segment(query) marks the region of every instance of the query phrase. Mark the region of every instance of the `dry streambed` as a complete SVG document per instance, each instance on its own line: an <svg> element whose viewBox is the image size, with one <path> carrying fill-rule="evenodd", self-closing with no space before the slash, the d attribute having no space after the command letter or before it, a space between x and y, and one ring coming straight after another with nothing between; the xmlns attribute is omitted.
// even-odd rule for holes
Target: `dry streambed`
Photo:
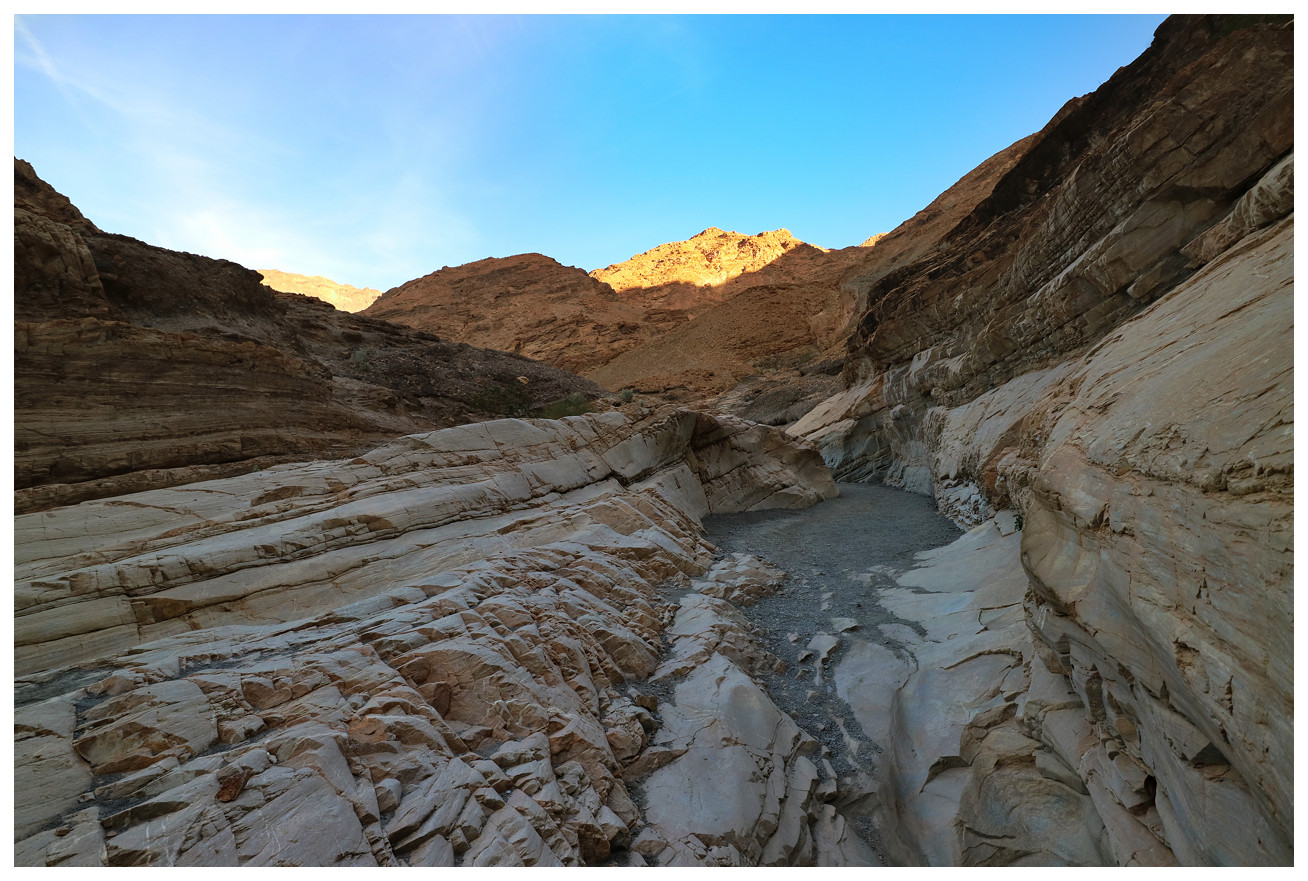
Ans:
<svg viewBox="0 0 1308 881"><path fill-rule="evenodd" d="M930 499L879 485L840 484L840 497L804 511L761 511L716 515L705 519L706 536L730 557L768 561L782 578L779 588L743 607L764 646L779 662L760 673L772 699L821 744L822 758L829 762L839 783L836 804L880 858L885 858L881 837L870 815L868 795L874 790L879 755L887 747L865 730L849 701L846 657L863 658L870 650L904 665L912 664L912 648L927 633L915 617L904 617L881 601L883 591L898 588L896 576L918 565L917 553L948 544L959 537L959 528L938 513ZM888 715L889 706L861 707L865 715Z"/></svg>

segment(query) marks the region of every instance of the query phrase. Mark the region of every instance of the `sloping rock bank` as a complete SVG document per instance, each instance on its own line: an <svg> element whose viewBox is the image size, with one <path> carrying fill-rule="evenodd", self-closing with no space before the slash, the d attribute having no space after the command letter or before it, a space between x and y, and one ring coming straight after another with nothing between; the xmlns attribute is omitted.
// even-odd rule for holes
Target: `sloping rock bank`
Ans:
<svg viewBox="0 0 1308 881"><path fill-rule="evenodd" d="M15 506L20 512L241 473L280 462L353 455L397 436L538 408L576 393L595 398L601 390L590 381L514 354L477 349L382 321L349 315L311 297L277 293L260 283L261 275L229 261L170 251L101 231L21 160L15 160L15 419Z"/></svg>
<svg viewBox="0 0 1308 881"><path fill-rule="evenodd" d="M810 757L816 745L778 710L751 675L770 662L726 597L743 601L760 584L747 567L711 566L712 550L699 536L699 518L709 512L807 506L836 492L816 453L763 426L677 410L634 423L617 413L552 421L503 420L407 437L351 461L279 466L257 473L17 517L16 862L20 865L352 865L803 864L865 861L868 855L827 800L835 789Z"/></svg>
<svg viewBox="0 0 1308 881"><path fill-rule="evenodd" d="M1020 653L1032 690L978 710L967 725L986 728L1006 714L1032 742L1011 755L1059 754L1088 794L1111 837L1101 852L1116 862L1287 863L1293 860L1292 330L1293 245L1292 24L1282 17L1169 18L1149 51L1094 94L1069 104L975 210L928 256L873 282L845 390L791 429L817 444L837 474L872 477L934 496L943 512L970 526L1011 505L1021 515L1020 564L1030 582L1022 602L1026 625L1013 630L1005 651ZM939 757L977 772L986 760L965 735L960 747ZM1021 860L997 844L989 861ZM1016 547L1005 570L1017 573Z"/></svg>

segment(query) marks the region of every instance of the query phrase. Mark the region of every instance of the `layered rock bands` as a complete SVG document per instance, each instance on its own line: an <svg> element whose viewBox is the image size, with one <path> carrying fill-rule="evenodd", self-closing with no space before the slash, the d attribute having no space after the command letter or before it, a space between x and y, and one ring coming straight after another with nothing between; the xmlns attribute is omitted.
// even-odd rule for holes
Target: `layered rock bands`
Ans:
<svg viewBox="0 0 1308 881"><path fill-rule="evenodd" d="M935 496L940 508L965 526L983 523L1001 508L1019 512L1020 546L1005 571L1022 571L1024 623L1006 647L1024 680L967 722L987 730L1000 723L1022 737L990 759L971 733L934 756L946 767L970 768L976 786L1006 786L1012 771L984 779L979 767L1035 763L1091 799L1102 859L1120 863L1259 864L1293 861L1292 372L1293 240L1292 24L1283 19L1238 16L1169 19L1149 50L1094 94L1070 103L970 215L945 236L935 253L867 284L869 309L852 344L845 389L791 429L815 443L838 475L875 478ZM970 790L955 790L948 811L966 835L952 858L975 862L1022 862L1023 850L985 818ZM897 825L912 860L949 861L927 841L940 823ZM920 702L926 679L906 684Z"/></svg>
<svg viewBox="0 0 1308 881"><path fill-rule="evenodd" d="M769 583L747 564L710 567L713 551L699 536L699 518L710 512L809 505L836 492L816 452L762 426L676 410L634 424L618 413L550 421L503 420L406 437L353 460L298 465L18 517L16 862L21 865L779 865L868 861L868 853L828 800L835 789L813 758L816 743L775 706L752 676L769 660L732 604Z"/></svg>

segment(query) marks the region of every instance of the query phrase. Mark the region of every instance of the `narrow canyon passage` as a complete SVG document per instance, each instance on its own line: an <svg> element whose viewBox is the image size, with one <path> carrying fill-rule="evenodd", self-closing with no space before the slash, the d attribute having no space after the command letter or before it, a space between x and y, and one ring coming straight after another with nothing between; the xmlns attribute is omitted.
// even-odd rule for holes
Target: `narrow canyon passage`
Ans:
<svg viewBox="0 0 1308 881"><path fill-rule="evenodd" d="M716 515L705 518L706 535L725 555L749 553L783 570L787 576L778 591L744 610L769 652L782 663L764 682L775 703L820 743L840 782L836 803L860 835L884 861L885 855L867 803L878 754L886 747L860 725L839 680L840 664L849 651L878 645L913 667L910 646L925 634L921 623L898 615L881 604L880 591L897 586L894 577L920 564L916 554L950 544L960 537L960 529L939 513L930 498L880 485L842 483L839 497L805 510L775 510Z"/></svg>

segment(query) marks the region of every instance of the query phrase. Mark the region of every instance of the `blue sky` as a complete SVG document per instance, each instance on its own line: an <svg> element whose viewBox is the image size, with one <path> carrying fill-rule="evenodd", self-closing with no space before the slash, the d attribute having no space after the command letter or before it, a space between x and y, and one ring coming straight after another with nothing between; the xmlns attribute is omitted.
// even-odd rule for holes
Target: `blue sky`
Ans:
<svg viewBox="0 0 1308 881"><path fill-rule="evenodd" d="M1162 16L375 16L19 16L15 18L14 150L101 227L166 247L384 289L448 265L534 250L591 271L712 226L752 233L780 227L823 247L846 247L893 228L990 155L1041 127L1068 99L1091 91L1146 49Z"/></svg>

